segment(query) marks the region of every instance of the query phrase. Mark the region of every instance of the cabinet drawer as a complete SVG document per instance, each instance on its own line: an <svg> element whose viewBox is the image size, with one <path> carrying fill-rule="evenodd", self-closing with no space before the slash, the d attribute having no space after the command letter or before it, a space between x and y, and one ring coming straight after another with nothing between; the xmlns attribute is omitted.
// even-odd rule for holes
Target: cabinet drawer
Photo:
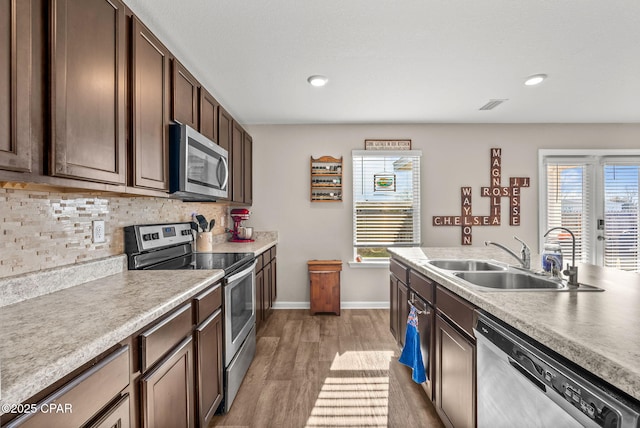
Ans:
<svg viewBox="0 0 640 428"><path fill-rule="evenodd" d="M265 255L263 253L256 256L256 265L255 269L256 273L261 270L263 269Z"/></svg>
<svg viewBox="0 0 640 428"><path fill-rule="evenodd" d="M199 325L217 309L222 305L222 290L221 283L218 283L194 297L194 324Z"/></svg>
<svg viewBox="0 0 640 428"><path fill-rule="evenodd" d="M277 255L276 250L276 246L272 246L270 250L270 257L272 261Z"/></svg>
<svg viewBox="0 0 640 428"><path fill-rule="evenodd" d="M179 342L191 332L192 326L192 316L191 303L183 306L159 323L144 332L140 334L141 358L141 372L143 373Z"/></svg>
<svg viewBox="0 0 640 428"><path fill-rule="evenodd" d="M123 346L46 398L37 405L37 409L48 409L52 410L45 413L41 411L32 415L25 415L18 418L6 425L7 428L17 427L26 428L36 427L63 428L74 426L81 426L117 396L129 384L130 368L129 363L130 359L128 346Z"/></svg>
<svg viewBox="0 0 640 428"><path fill-rule="evenodd" d="M473 337L473 320L474 306L461 298L439 286L436 289L436 305L438 312L442 313L470 336Z"/></svg>
<svg viewBox="0 0 640 428"><path fill-rule="evenodd" d="M408 276L409 268L404 265L398 262L394 259L390 259L390 271L401 281L406 284L408 284Z"/></svg>
<svg viewBox="0 0 640 428"><path fill-rule="evenodd" d="M435 287L435 283L431 280L424 276L413 271L410 271L409 276L409 287L414 290L417 294L429 303L433 304L434 300Z"/></svg>

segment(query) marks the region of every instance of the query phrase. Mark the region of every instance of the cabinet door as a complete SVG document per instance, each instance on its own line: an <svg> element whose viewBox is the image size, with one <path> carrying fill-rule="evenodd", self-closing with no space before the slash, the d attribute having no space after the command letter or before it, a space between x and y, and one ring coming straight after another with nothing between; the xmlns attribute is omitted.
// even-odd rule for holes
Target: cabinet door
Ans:
<svg viewBox="0 0 640 428"><path fill-rule="evenodd" d="M227 150L229 158L228 159L230 168L233 166L233 155L231 148L233 124L233 120L230 114L221 106L218 109L218 137L217 141L218 145ZM231 199L233 190L233 181L232 172L230 173L228 185L228 199Z"/></svg>
<svg viewBox="0 0 640 428"><path fill-rule="evenodd" d="M222 311L218 310L195 329L196 354L197 414L200 427L206 427L223 399L223 384L222 329Z"/></svg>
<svg viewBox="0 0 640 428"><path fill-rule="evenodd" d="M215 98L201 86L200 91L200 133L217 143L218 139L218 114L219 104Z"/></svg>
<svg viewBox="0 0 640 428"><path fill-rule="evenodd" d="M264 272L265 271L261 270L256 273L256 332L262 324L264 316Z"/></svg>
<svg viewBox="0 0 640 428"><path fill-rule="evenodd" d="M24 172L31 172L30 103L31 97L30 90L31 86L30 82L32 73L31 64L31 2L19 0L0 0L0 169L5 169Z"/></svg>
<svg viewBox="0 0 640 428"><path fill-rule="evenodd" d="M243 138L243 174L244 196L244 203L250 205L252 204L252 189L252 137L244 131Z"/></svg>
<svg viewBox="0 0 640 428"><path fill-rule="evenodd" d="M130 400L128 395L126 395L115 404L106 414L93 423L87 426L86 428L128 428L131 426L130 421Z"/></svg>
<svg viewBox="0 0 640 428"><path fill-rule="evenodd" d="M184 339L163 361L141 378L141 406L142 426L146 428L180 428L195 427L194 422L193 348L192 337Z"/></svg>
<svg viewBox="0 0 640 428"><path fill-rule="evenodd" d="M427 378L426 382L422 385L429 399L433 399L433 391L432 384L434 363L433 336L435 320L435 312L432 306L428 304L414 293L410 290L412 300L419 311L418 318L418 329L420 336L420 347Z"/></svg>
<svg viewBox="0 0 640 428"><path fill-rule="evenodd" d="M331 312L340 315L340 272L328 271L325 272L318 271L314 272L309 272L310 280L311 284L310 297L311 314L322 312Z"/></svg>
<svg viewBox="0 0 640 428"><path fill-rule="evenodd" d="M269 263L265 265L263 270L264 282L263 306L264 310L264 315L265 321L271 313L272 301L272 279L273 281L272 272L272 265L270 261Z"/></svg>
<svg viewBox="0 0 640 428"><path fill-rule="evenodd" d="M271 296L270 300L271 304L271 307L273 307L277 298L277 260L278 259L274 258L271 263L271 280L270 287Z"/></svg>
<svg viewBox="0 0 640 428"><path fill-rule="evenodd" d="M449 427L464 428L471 428L475 426L475 402L474 398L475 390L475 345L439 315L437 315L435 332L436 336L436 348L435 387L436 409L443 422Z"/></svg>
<svg viewBox="0 0 640 428"><path fill-rule="evenodd" d="M403 347L405 342L407 320L409 312L408 293L408 288L405 284L398 280L398 341L401 347Z"/></svg>
<svg viewBox="0 0 640 428"><path fill-rule="evenodd" d="M392 274L390 274L390 331L397 342L398 340L398 324L399 318L398 313L399 309L398 304L398 279Z"/></svg>
<svg viewBox="0 0 640 428"><path fill-rule="evenodd" d="M232 146L231 150L232 154L231 164L232 192L232 201L235 202L244 203L244 174L243 169L244 165L243 154L243 147L244 143L243 138L244 131L238 123L234 121L232 131Z"/></svg>
<svg viewBox="0 0 640 428"><path fill-rule="evenodd" d="M133 96L132 103L133 127L132 131L133 177L133 186L150 188L164 191L168 190L168 153L170 66L170 53L150 31L134 16L132 28L132 70L131 89Z"/></svg>
<svg viewBox="0 0 640 428"><path fill-rule="evenodd" d="M50 175L77 178L107 183L124 184L126 159L125 114L126 35L124 4L118 0L53 0L51 7L52 62L51 67L51 147Z"/></svg>
<svg viewBox="0 0 640 428"><path fill-rule="evenodd" d="M172 62L173 64L173 89L172 112L172 120L188 125L197 130L199 129L198 119L199 113L198 107L199 95L199 82L189 73L187 69L174 58Z"/></svg>

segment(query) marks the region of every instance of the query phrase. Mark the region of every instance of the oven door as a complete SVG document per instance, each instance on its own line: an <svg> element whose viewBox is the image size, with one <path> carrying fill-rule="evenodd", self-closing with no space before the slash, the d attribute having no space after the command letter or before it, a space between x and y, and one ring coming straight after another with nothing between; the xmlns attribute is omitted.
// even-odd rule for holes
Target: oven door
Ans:
<svg viewBox="0 0 640 428"><path fill-rule="evenodd" d="M257 262L253 262L249 267L229 277L224 288L225 292L225 368L229 365L247 336L255 325L256 313L255 266Z"/></svg>

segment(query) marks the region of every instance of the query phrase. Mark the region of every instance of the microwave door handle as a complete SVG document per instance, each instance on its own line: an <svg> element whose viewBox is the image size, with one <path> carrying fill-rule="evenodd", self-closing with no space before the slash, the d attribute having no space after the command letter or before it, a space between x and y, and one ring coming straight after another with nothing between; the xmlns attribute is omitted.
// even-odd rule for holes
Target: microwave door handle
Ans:
<svg viewBox="0 0 640 428"><path fill-rule="evenodd" d="M225 189L227 186L227 184L229 176L228 169L228 165L227 161L225 157L220 158L224 167L224 180L222 184L221 185L221 189ZM219 175L220 169L220 164L218 164L218 176L220 179L220 173Z"/></svg>

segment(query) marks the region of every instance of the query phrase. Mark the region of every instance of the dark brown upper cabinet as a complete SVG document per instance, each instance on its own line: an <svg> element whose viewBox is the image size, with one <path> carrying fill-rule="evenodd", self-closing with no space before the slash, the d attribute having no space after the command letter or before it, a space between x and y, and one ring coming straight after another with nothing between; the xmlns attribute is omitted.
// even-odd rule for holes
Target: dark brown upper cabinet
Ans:
<svg viewBox="0 0 640 428"><path fill-rule="evenodd" d="M127 65L125 6L118 0L55 0L50 3L51 55L50 82L51 86L51 141L49 173L55 176L76 178L106 183L124 184L126 180L126 166L125 77Z"/></svg>
<svg viewBox="0 0 640 428"><path fill-rule="evenodd" d="M243 135L243 174L244 196L244 203L250 205L253 203L252 197L253 193L252 180L252 152L252 137L245 131Z"/></svg>
<svg viewBox="0 0 640 428"><path fill-rule="evenodd" d="M233 121L232 136L231 161L231 174L232 186L231 188L232 202L244 203L244 161L243 157L244 137L244 130L237 122Z"/></svg>
<svg viewBox="0 0 640 428"><path fill-rule="evenodd" d="M172 119L183 124L188 125L197 130L199 129L198 119L199 113L198 107L199 95L199 89L200 85L196 79L190 74L186 68L175 59L173 59L173 89L172 112Z"/></svg>
<svg viewBox="0 0 640 428"><path fill-rule="evenodd" d="M218 141L218 110L220 106L216 99L202 86L200 89L200 133L217 143Z"/></svg>
<svg viewBox="0 0 640 428"><path fill-rule="evenodd" d="M218 135L217 144L228 151L228 158L230 169L233 165L231 148L233 125L233 117L221 106L218 107ZM231 170L228 183L228 199L231 200L233 189L233 182Z"/></svg>
<svg viewBox="0 0 640 428"><path fill-rule="evenodd" d="M132 20L131 80L132 140L132 186L167 191L169 182L168 171L168 146L170 95L170 53L154 35L134 16Z"/></svg>
<svg viewBox="0 0 640 428"><path fill-rule="evenodd" d="M30 82L32 74L31 59L32 34L31 29L31 2L19 0L0 0L0 169L27 172L31 171L30 105L31 101Z"/></svg>

